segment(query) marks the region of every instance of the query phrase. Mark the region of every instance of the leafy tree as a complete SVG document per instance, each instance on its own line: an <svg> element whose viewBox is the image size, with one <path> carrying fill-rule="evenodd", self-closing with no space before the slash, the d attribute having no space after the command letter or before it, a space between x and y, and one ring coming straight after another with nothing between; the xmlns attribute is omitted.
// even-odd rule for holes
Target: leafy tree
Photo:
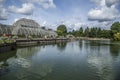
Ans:
<svg viewBox="0 0 120 80"><path fill-rule="evenodd" d="M110 38L111 34L110 36L110 30L103 30L105 29L101 30L101 32L100 37L105 38Z"/></svg>
<svg viewBox="0 0 120 80"><path fill-rule="evenodd" d="M118 22L116 22L112 24L111 29L111 30L116 32L120 32L120 23Z"/></svg>
<svg viewBox="0 0 120 80"><path fill-rule="evenodd" d="M101 28L98 28L97 31L97 37L100 38L101 36L101 30L102 32Z"/></svg>
<svg viewBox="0 0 120 80"><path fill-rule="evenodd" d="M115 33L120 32L120 23L118 22L116 22L112 24L111 29L111 37L114 38L114 34L117 34Z"/></svg>
<svg viewBox="0 0 120 80"><path fill-rule="evenodd" d="M72 30L74 31L71 32L73 36L78 37L79 37L79 31Z"/></svg>
<svg viewBox="0 0 120 80"><path fill-rule="evenodd" d="M89 28L87 27L84 32L84 36L87 37L89 37Z"/></svg>
<svg viewBox="0 0 120 80"><path fill-rule="evenodd" d="M97 33L96 28L95 29L94 27L90 29L89 37L93 37L92 38L96 37L96 31Z"/></svg>
<svg viewBox="0 0 120 80"><path fill-rule="evenodd" d="M115 34L114 35L114 40L119 41L120 41L120 32Z"/></svg>
<svg viewBox="0 0 120 80"><path fill-rule="evenodd" d="M79 35L82 36L83 36L83 30L82 26L79 30Z"/></svg>
<svg viewBox="0 0 120 80"><path fill-rule="evenodd" d="M67 29L65 25L59 25L57 29L57 32L59 36L65 36L67 33Z"/></svg>

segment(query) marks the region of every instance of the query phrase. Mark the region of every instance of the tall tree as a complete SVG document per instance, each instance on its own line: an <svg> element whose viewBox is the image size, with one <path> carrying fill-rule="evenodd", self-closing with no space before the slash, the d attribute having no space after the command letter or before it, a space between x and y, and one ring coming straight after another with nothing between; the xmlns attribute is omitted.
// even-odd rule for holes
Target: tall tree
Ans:
<svg viewBox="0 0 120 80"><path fill-rule="evenodd" d="M116 32L120 32L120 23L118 22L116 22L112 24L111 29L111 30Z"/></svg>
<svg viewBox="0 0 120 80"><path fill-rule="evenodd" d="M87 37L89 37L89 28L87 27L84 32L84 36Z"/></svg>
<svg viewBox="0 0 120 80"><path fill-rule="evenodd" d="M95 29L94 27L90 29L90 32L89 37L94 37L92 38L96 37L96 31L97 33L96 28Z"/></svg>
<svg viewBox="0 0 120 80"><path fill-rule="evenodd" d="M59 36L65 36L67 33L67 29L65 25L59 25L57 29L57 32Z"/></svg>
<svg viewBox="0 0 120 80"><path fill-rule="evenodd" d="M112 24L111 29L111 37L114 38L114 34L118 33L119 31L120 33L120 23L118 22L116 22Z"/></svg>
<svg viewBox="0 0 120 80"><path fill-rule="evenodd" d="M100 38L101 36L101 28L97 28L97 37Z"/></svg>
<svg viewBox="0 0 120 80"><path fill-rule="evenodd" d="M83 30L82 26L79 30L79 35L82 36L83 36Z"/></svg>

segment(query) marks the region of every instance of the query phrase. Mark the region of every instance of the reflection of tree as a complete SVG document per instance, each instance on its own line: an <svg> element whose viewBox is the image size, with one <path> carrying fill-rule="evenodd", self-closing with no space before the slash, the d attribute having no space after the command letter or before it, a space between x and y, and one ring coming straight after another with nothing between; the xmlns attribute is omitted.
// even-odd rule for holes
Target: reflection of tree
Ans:
<svg viewBox="0 0 120 80"><path fill-rule="evenodd" d="M117 57L119 54L119 50L120 48L119 44L115 43L116 44L111 44L110 47L110 52L113 57Z"/></svg>
<svg viewBox="0 0 120 80"><path fill-rule="evenodd" d="M92 40L94 41L90 41L89 45L90 43L90 46L101 46L101 44L102 46L101 41L96 41Z"/></svg>
<svg viewBox="0 0 120 80"><path fill-rule="evenodd" d="M6 60L12 57L16 57L16 51L10 51L12 52L8 52L6 53L0 54L0 62L4 61L8 61Z"/></svg>
<svg viewBox="0 0 120 80"><path fill-rule="evenodd" d="M87 57L88 55L87 59L89 66L88 64L89 68L94 69L94 70L96 74L94 75L99 76L97 77L101 80L113 80L114 76L113 73L114 75L114 72L112 66L112 62L111 64L112 60L111 55L109 53L109 47L108 42L102 41L93 41L89 42L91 44L88 44L89 48L87 52L88 52Z"/></svg>
<svg viewBox="0 0 120 80"><path fill-rule="evenodd" d="M12 51L10 52L5 53L1 54L0 55L0 76L3 75L7 74L9 71L8 66L9 68L9 62L8 64L7 60L12 57L16 57L16 51Z"/></svg>
<svg viewBox="0 0 120 80"><path fill-rule="evenodd" d="M61 51L65 50L67 43L68 42L59 42L61 43L57 43L57 46L60 51Z"/></svg>
<svg viewBox="0 0 120 80"><path fill-rule="evenodd" d="M95 54L90 54L88 55L88 59L89 67L93 69L94 69L95 73L96 71L96 77L97 75L100 79L101 80L114 80L113 77L114 79L113 74L112 64L111 61L112 63L111 59L112 60L110 56L111 55L102 54L101 52L101 55L97 55L97 53Z"/></svg>
<svg viewBox="0 0 120 80"><path fill-rule="evenodd" d="M81 49L83 45L83 41L81 40L80 39L79 44L80 49Z"/></svg>
<svg viewBox="0 0 120 80"><path fill-rule="evenodd" d="M94 53L99 55L100 54L101 45L100 45L100 42L97 42L97 41L89 41L89 43L86 45L89 46L90 50L92 50L89 52ZM102 49L104 46L102 45ZM92 51L92 52L91 51Z"/></svg>
<svg viewBox="0 0 120 80"><path fill-rule="evenodd" d="M0 66L0 76L4 75L8 73L10 71L8 67L9 65L7 61L4 61Z"/></svg>

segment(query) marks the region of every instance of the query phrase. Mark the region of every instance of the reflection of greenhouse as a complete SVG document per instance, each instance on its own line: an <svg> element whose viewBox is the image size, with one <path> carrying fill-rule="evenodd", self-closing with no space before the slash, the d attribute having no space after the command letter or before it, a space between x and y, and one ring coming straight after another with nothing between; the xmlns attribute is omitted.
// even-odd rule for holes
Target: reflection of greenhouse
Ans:
<svg viewBox="0 0 120 80"><path fill-rule="evenodd" d="M56 37L57 35L55 32L49 29L50 30L44 29L37 23L33 20L23 18L19 20L14 23L13 26L3 25L1 23L0 28L0 34L10 34L14 35L25 36L29 35L41 37L47 36L48 37Z"/></svg>

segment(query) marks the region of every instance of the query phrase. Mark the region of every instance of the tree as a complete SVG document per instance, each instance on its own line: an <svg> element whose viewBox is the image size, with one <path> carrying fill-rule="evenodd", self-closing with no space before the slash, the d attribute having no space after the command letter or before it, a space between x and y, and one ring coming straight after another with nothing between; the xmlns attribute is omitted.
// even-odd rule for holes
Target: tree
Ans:
<svg viewBox="0 0 120 80"><path fill-rule="evenodd" d="M101 28L98 28L97 31L97 37L100 38L101 36L101 30L102 32Z"/></svg>
<svg viewBox="0 0 120 80"><path fill-rule="evenodd" d="M82 36L83 36L83 30L82 26L79 30L79 35Z"/></svg>
<svg viewBox="0 0 120 80"><path fill-rule="evenodd" d="M111 37L110 32L110 30L103 30L105 29L101 30L101 32L100 37L105 38L110 38Z"/></svg>
<svg viewBox="0 0 120 80"><path fill-rule="evenodd" d="M111 30L116 32L120 32L120 23L118 22L116 22L112 24L111 29Z"/></svg>
<svg viewBox="0 0 120 80"><path fill-rule="evenodd" d="M93 37L92 38L96 37L96 31L97 33L96 28L95 29L94 27L90 29L90 32L89 37Z"/></svg>
<svg viewBox="0 0 120 80"><path fill-rule="evenodd" d="M87 27L84 32L84 36L87 37L89 37L89 28Z"/></svg>
<svg viewBox="0 0 120 80"><path fill-rule="evenodd" d="M119 41L120 41L120 32L115 34L114 35L114 40Z"/></svg>
<svg viewBox="0 0 120 80"><path fill-rule="evenodd" d="M79 37L79 31L75 30L77 31L73 30L71 33L73 36L78 37Z"/></svg>
<svg viewBox="0 0 120 80"><path fill-rule="evenodd" d="M114 38L114 34L118 33L119 31L120 33L120 23L118 22L116 22L112 24L111 29L111 37Z"/></svg>
<svg viewBox="0 0 120 80"><path fill-rule="evenodd" d="M67 33L67 29L65 25L59 25L57 29L57 34L60 36L65 36Z"/></svg>

